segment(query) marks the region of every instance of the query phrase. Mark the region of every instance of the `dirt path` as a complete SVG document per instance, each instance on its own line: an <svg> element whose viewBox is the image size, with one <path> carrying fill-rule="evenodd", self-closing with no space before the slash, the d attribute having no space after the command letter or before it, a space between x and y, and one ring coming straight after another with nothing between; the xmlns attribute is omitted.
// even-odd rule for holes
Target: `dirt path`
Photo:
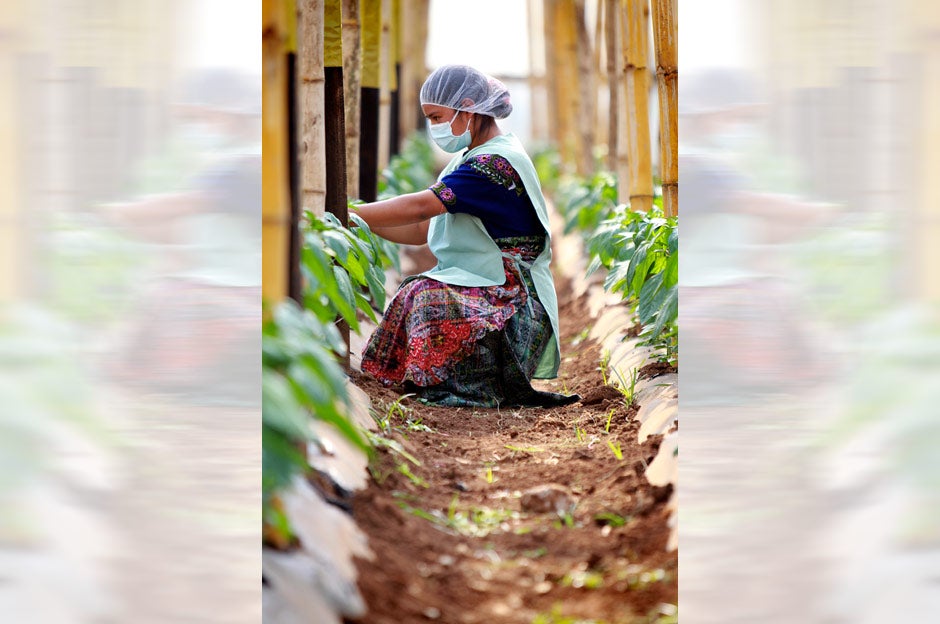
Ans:
<svg viewBox="0 0 940 624"><path fill-rule="evenodd" d="M627 407L619 391L605 384L598 366L600 355L597 345L586 341L586 302L565 297L571 288L559 288L563 358L559 379L551 382L551 389L581 394L582 403L555 409L486 410L435 408L404 399L367 378L356 381L370 395L374 407L390 419L386 436L400 445L400 450L382 449L373 463L370 485L350 499L356 523L367 535L375 561L358 560L359 586L370 610L361 622L388 624L437 621L449 624L511 624L669 622L670 605L677 605L677 553L664 550L668 536L666 503L672 487L653 487L642 474L657 452L662 437L657 435L637 444L638 423L629 420L637 407ZM619 444L622 460L614 455Z"/></svg>

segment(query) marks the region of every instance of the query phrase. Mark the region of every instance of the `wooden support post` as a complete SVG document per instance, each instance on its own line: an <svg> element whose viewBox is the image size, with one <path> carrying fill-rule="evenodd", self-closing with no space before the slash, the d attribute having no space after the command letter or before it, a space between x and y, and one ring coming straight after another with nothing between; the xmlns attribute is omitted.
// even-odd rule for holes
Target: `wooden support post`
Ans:
<svg viewBox="0 0 940 624"><path fill-rule="evenodd" d="M401 76L401 49L402 45L401 38L401 0L392 0L390 42L391 47L390 66L390 98L389 159L399 153L401 144L400 120L400 98Z"/></svg>
<svg viewBox="0 0 940 624"><path fill-rule="evenodd" d="M262 162L263 191L262 196L262 232L264 252L262 262L263 278L262 297L268 304L275 305L286 297L288 291L290 223L289 148L289 127L287 98L288 86L287 52L291 47L293 36L289 25L292 21L293 3L276 0L264 0L262 7L263 102L262 147L265 157ZM310 2L315 8L318 3Z"/></svg>
<svg viewBox="0 0 940 624"><path fill-rule="evenodd" d="M609 101L607 167L612 172L617 171L617 164L619 129L619 121L622 117L620 107L620 90L622 57L619 51L620 38L619 33L618 4L617 0L604 0L605 26L606 61Z"/></svg>
<svg viewBox="0 0 940 624"><path fill-rule="evenodd" d="M367 202L376 201L379 169L378 165L379 113L379 68L380 60L379 47L381 24L381 0L361 0L360 10L362 59L361 108L360 123L359 198Z"/></svg>
<svg viewBox="0 0 940 624"><path fill-rule="evenodd" d="M574 7L576 30L577 68L576 75L578 88L575 115L578 137L576 142L577 148L578 168L580 175L589 175L593 170L593 150L596 134L596 67L586 13L585 0L575 0Z"/></svg>
<svg viewBox="0 0 940 624"><path fill-rule="evenodd" d="M678 168L677 161L678 139L677 104L677 26L675 0L651 0L652 10L654 39L656 55L660 117L660 175L662 183L664 213L668 216L678 215Z"/></svg>
<svg viewBox="0 0 940 624"><path fill-rule="evenodd" d="M342 40L345 117L346 165L346 195L351 198L359 197L360 114L361 78L362 65L360 39L360 0L342 0Z"/></svg>
<svg viewBox="0 0 940 624"><path fill-rule="evenodd" d="M632 210L647 211L652 207L653 191L648 106L650 77L648 68L649 46L649 11L648 0L625 0L625 47L627 132L629 167L629 202Z"/></svg>
<svg viewBox="0 0 940 624"><path fill-rule="evenodd" d="M348 226L345 129L342 33L342 12L340 0L326 0L324 15L324 119L325 147L324 154L326 177L325 210L335 215L344 226ZM339 320L337 325L347 347L346 354L340 359L347 370L350 365L349 357L350 331L347 321Z"/></svg>
<svg viewBox="0 0 940 624"><path fill-rule="evenodd" d="M379 175L388 166L390 149L391 103L390 90L391 82L390 75L392 67L391 49L391 18L392 0L381 0L381 15L379 45L379 113L377 169Z"/></svg>

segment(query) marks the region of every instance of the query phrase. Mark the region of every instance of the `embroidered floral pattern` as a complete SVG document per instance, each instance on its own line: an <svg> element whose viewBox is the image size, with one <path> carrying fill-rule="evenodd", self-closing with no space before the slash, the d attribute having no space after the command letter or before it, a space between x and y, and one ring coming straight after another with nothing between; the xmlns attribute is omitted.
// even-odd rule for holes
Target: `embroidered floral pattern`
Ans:
<svg viewBox="0 0 940 624"><path fill-rule="evenodd" d="M457 199L456 193L442 182L440 181L431 186L430 188L445 206L455 206Z"/></svg>
<svg viewBox="0 0 940 624"><path fill-rule="evenodd" d="M521 197L525 192L523 184L519 175L506 158L493 154L482 154L472 158L465 163L470 168L484 176L492 182L503 186L507 189L513 191Z"/></svg>

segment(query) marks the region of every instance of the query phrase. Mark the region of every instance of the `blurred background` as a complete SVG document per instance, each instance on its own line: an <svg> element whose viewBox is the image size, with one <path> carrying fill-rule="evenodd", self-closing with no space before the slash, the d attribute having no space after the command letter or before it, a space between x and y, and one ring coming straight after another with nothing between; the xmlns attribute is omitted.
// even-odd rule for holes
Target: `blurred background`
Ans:
<svg viewBox="0 0 940 624"><path fill-rule="evenodd" d="M0 127L2 134L0 224L0 494L0 611L9 622L231 622L259 620L257 518L260 489L259 409L261 128L260 6L248 1L13 1L0 7Z"/></svg>
<svg viewBox="0 0 940 624"><path fill-rule="evenodd" d="M260 618L258 524L260 468L258 327L261 316L261 6L242 0L6 1L0 8L0 384L0 575L0 613L15 622L241 622ZM936 611L940 537L937 521L940 333L938 329L940 194L940 7L931 1L679 0L679 203L683 220L680 301L683 436L680 514L680 602L687 622L843 622L926 621ZM503 78L514 92L512 128L531 146L573 133L551 123L545 85L559 69L532 53L529 20L548 4L510 0L464 4L430 1L426 68L461 61ZM594 145L571 140L571 162ZM599 2L580 3L591 26ZM495 33L470 44L462 33ZM655 94L648 109L656 127Z"/></svg>

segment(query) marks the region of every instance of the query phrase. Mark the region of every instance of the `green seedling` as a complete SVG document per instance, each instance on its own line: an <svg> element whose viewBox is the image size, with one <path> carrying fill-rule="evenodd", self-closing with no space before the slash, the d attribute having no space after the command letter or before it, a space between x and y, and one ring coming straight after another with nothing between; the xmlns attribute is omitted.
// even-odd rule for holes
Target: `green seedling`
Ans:
<svg viewBox="0 0 940 624"><path fill-rule="evenodd" d="M489 484L493 483L494 479L492 466L487 466L486 469L484 477L487 483Z"/></svg>
<svg viewBox="0 0 940 624"><path fill-rule="evenodd" d="M608 445L611 450L618 461L622 460L623 456L620 442L615 443L611 440L608 440Z"/></svg>
<svg viewBox="0 0 940 624"><path fill-rule="evenodd" d="M609 349L605 349L602 354L600 362L599 367L602 377L603 385L608 385L609 381L607 376L607 372L611 357L611 353Z"/></svg>
<svg viewBox="0 0 940 624"><path fill-rule="evenodd" d="M581 443L585 442L587 438L587 432L578 425L575 425L575 432L576 438L580 444Z"/></svg>
<svg viewBox="0 0 940 624"><path fill-rule="evenodd" d="M425 488L429 488L429 483L425 480L411 472L411 471L406 463L402 462L397 465L397 470L411 481L414 485Z"/></svg>
<svg viewBox="0 0 940 624"><path fill-rule="evenodd" d="M602 587L604 582L604 578L602 574L598 572L575 570L566 574L561 581L562 586L577 588L594 589Z"/></svg>
<svg viewBox="0 0 940 624"><path fill-rule="evenodd" d="M519 447L511 445L503 445L506 449L517 452L536 453L541 452L545 452L545 449L541 449L537 447Z"/></svg>
<svg viewBox="0 0 940 624"><path fill-rule="evenodd" d="M623 396L626 404L629 406L633 404L635 400L635 391L637 380L638 380L639 370L635 368L631 372L630 380L629 384L625 382L622 375L614 368L614 372L617 376L620 383L617 388Z"/></svg>
<svg viewBox="0 0 940 624"><path fill-rule="evenodd" d="M613 416L616 408L611 408L607 416L604 430L606 434L609 434L610 427Z"/></svg>
<svg viewBox="0 0 940 624"><path fill-rule="evenodd" d="M617 528L624 526L628 520L627 518L611 512L603 512L594 516L595 521L612 527Z"/></svg>

